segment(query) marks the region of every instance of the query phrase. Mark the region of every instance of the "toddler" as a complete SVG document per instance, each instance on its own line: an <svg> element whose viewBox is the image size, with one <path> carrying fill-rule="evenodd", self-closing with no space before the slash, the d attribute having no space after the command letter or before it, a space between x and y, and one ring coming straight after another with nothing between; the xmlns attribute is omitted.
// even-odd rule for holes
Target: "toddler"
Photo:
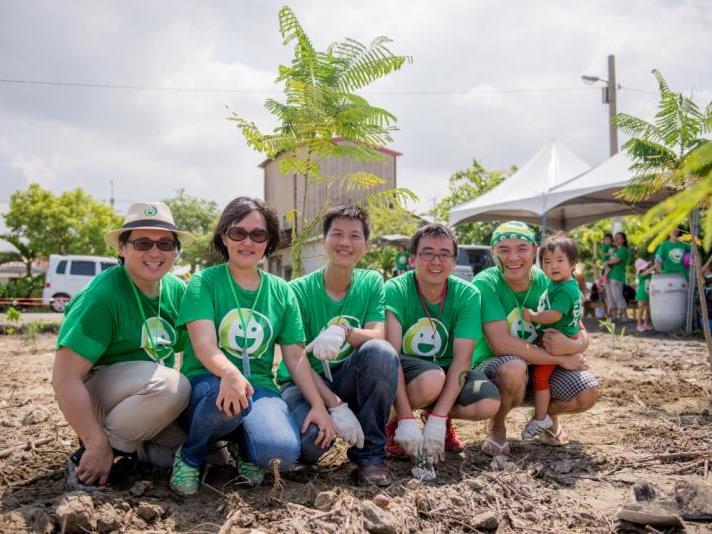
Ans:
<svg viewBox="0 0 712 534"><path fill-rule="evenodd" d="M542 325L555 329L570 337L578 335L582 313L582 299L578 284L572 275L578 260L577 246L574 240L562 233L547 237L543 242L540 251L540 263L549 280L549 287L541 296L537 311L526 309L522 310L524 319L536 324L537 330L541 330ZM549 379L556 365L536 365L533 372L534 386L534 415L522 432L522 439L531 439L552 426L552 421L547 412L550 400Z"/></svg>
<svg viewBox="0 0 712 534"><path fill-rule="evenodd" d="M650 322L649 291L649 285L652 274L655 270L655 265L651 262L642 258L638 258L634 264L637 275L637 287L636 291L637 311L637 322L636 331L643 332L653 330L653 327Z"/></svg>

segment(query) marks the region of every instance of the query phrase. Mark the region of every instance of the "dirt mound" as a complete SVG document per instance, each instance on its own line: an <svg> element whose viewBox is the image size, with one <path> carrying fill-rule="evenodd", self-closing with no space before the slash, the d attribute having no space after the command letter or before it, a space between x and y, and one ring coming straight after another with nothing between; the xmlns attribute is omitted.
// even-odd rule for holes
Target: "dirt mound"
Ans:
<svg viewBox="0 0 712 534"><path fill-rule="evenodd" d="M117 468L114 483L93 493L64 493L66 459L77 446L76 438L57 408L49 382L54 337L42 334L34 344L25 344L19 336L0 337L0 356L5 365L0 381L0 532L68 532L163 531L220 533L244 531L285 532L362 532L525 531L610 532L625 525L615 524L618 508L630 499L630 489L635 483L650 482L698 513L704 508L712 474L704 481L712 456L712 418L709 401L709 378L704 347L701 341L613 336L601 333L592 335L589 363L603 385L599 403L585 415L564 417L562 423L572 440L566 448L550 448L517 439L529 412L524 409L514 410L508 419L513 458L503 470L492 470L489 458L479 451L484 434L484 423L456 422L457 432L467 447L463 455L448 455L445 463L438 467L438 482L430 486L412 479L407 462L388 461L397 482L385 489L354 486L342 443L322 459L320 476L307 480L286 479L282 488L269 477L264 486L249 491L237 485L232 468L211 468L198 496L181 500L168 489L168 470L126 463ZM686 522L687 532L705 532L707 523Z"/></svg>

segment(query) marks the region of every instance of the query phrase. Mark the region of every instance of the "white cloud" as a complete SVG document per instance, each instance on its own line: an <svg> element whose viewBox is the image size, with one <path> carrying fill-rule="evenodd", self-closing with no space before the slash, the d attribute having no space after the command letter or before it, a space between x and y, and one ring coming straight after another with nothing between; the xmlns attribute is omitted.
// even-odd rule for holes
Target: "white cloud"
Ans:
<svg viewBox="0 0 712 534"><path fill-rule="evenodd" d="M400 182L420 194L426 207L432 197L446 194L448 176L476 158L489 168L500 169L525 162L550 138L557 137L593 165L608 156L607 110L596 90L581 85L581 74L606 75L606 56L616 53L618 80L624 87L619 94L619 111L652 117L657 101L655 96L626 89L657 90L649 70L659 68L674 88L693 89L702 103L712 98L712 75L699 51L712 48L712 12L703 0L674 2L652 1L543 2L395 1L330 2L320 0L295 4L295 12L318 48L349 35L365 42L382 33L394 39L392 50L413 56L413 63L367 90L369 100L394 112L400 118L393 148L405 153L398 161ZM101 200L108 198L109 180L114 180L116 198L127 200L168 196L179 187L223 204L238 194L262 195L260 156L250 149L232 124L228 122L226 106L269 131L275 123L262 107L266 94L137 91L0 84L0 166L0 201L33 180L59 191L81 186ZM35 1L6 3L0 23L0 46L11 53L0 56L0 78L33 79L156 86L273 90L278 64L289 62L290 49L282 46L277 31L278 1L189 3L163 1L147 3L50 3ZM576 91L513 93L502 90L570 88ZM449 94L383 94L384 92L442 91Z"/></svg>

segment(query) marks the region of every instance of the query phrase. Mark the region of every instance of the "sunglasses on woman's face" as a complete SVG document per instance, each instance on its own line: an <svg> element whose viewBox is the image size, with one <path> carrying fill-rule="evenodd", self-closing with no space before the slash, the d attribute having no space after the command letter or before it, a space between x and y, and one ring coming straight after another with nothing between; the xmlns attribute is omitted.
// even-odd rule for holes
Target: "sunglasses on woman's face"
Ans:
<svg viewBox="0 0 712 534"><path fill-rule="evenodd" d="M252 242L261 244L267 241L269 237L268 232L263 229L255 229L248 232L245 228L237 226L229 228L226 232L227 237L231 240L237 242L242 241L249 237Z"/></svg>
<svg viewBox="0 0 712 534"><path fill-rule="evenodd" d="M126 241L134 246L134 250L143 252L151 250L155 244L160 251L170 252L175 250L177 245L176 241L167 237L155 240L146 237L143 237Z"/></svg>

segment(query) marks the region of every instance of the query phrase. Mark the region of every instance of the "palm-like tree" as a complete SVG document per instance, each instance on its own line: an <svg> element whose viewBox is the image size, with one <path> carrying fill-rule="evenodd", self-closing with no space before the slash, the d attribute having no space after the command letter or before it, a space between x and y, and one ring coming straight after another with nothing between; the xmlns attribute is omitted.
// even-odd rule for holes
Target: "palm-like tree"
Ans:
<svg viewBox="0 0 712 534"><path fill-rule="evenodd" d="M681 174L674 172L680 168L686 156L704 141L703 135L712 131L712 101L702 110L692 99L672 90L659 71L653 70L652 72L658 83L660 94L659 106L653 122L649 122L637 117L622 113L615 116L614 120L619 129L632 137L622 146L632 158L634 163L631 169L637 173L623 193L623 198L630 201L640 201L668 189L680 192L697 179L693 176Z"/></svg>
<svg viewBox="0 0 712 534"><path fill-rule="evenodd" d="M377 159L382 157L377 149L392 141L391 134L396 128L397 118L385 109L373 106L364 98L354 93L399 69L412 58L393 54L388 47L389 38L378 37L368 46L349 38L333 44L324 52L316 49L291 9L285 6L278 11L279 29L284 45L294 44L294 55L290 66L281 65L276 82L283 84L285 103L270 98L265 101L265 108L279 121L272 133L263 134L255 124L233 113L230 119L236 123L249 145L272 159L283 153L279 163L281 173L302 175L305 184L299 210L294 210L286 215L292 222L292 263L295 274L302 272L301 251L305 239L315 230L320 214L309 219L306 210L308 185L320 182L353 190L370 188L386 183L383 179L371 173L352 173L339 177L321 176L318 160L326 158L351 158L359 160ZM368 195L366 201L370 206L397 204L417 197L407 189L396 188Z"/></svg>

